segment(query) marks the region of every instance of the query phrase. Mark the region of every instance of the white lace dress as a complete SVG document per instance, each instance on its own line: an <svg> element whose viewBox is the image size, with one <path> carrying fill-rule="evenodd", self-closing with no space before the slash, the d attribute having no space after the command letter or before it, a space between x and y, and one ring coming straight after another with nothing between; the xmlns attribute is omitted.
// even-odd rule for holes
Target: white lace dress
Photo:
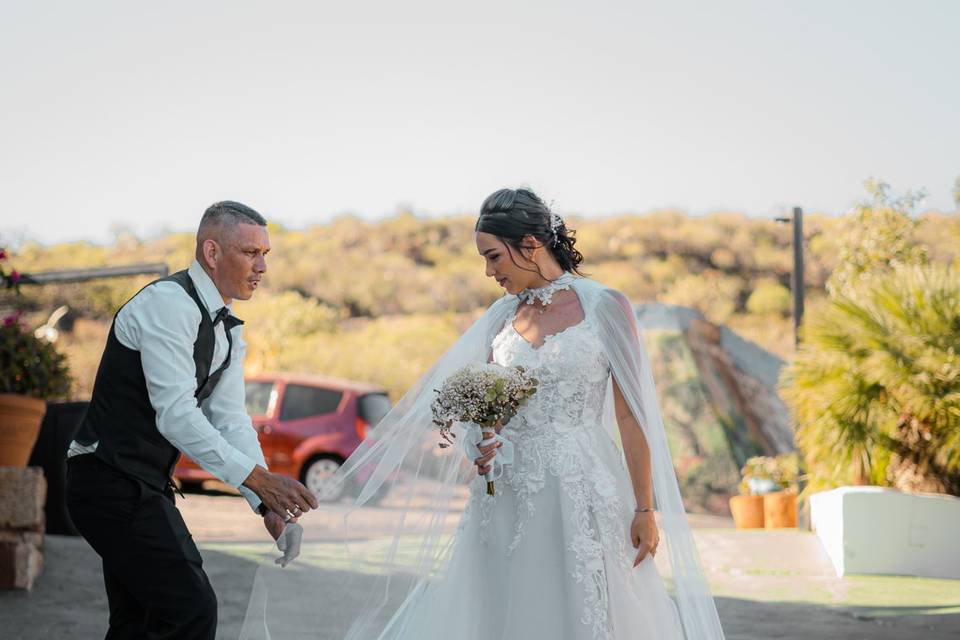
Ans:
<svg viewBox="0 0 960 640"><path fill-rule="evenodd" d="M636 568L631 567L636 554L629 541L629 527L633 517L633 492L622 456L601 425L610 371L595 331L587 319L547 338L540 348L532 347L508 321L492 343L493 360L502 365L522 365L540 380L539 390L501 434L515 444L515 459L496 482L496 496L486 496L484 482L478 478L471 487L471 497L458 530L450 562L443 574L431 582L395 616L383 637L420 640L456 638L460 640L558 640L629 639L670 640L683 638L676 610L650 555Z"/></svg>

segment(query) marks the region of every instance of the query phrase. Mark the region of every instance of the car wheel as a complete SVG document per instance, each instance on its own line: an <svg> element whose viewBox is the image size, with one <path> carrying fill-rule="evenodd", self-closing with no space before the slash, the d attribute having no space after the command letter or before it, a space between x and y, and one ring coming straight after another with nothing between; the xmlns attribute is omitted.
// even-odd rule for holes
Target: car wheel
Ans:
<svg viewBox="0 0 960 640"><path fill-rule="evenodd" d="M310 460L304 467L302 474L302 482L313 495L321 502L336 502L343 496L344 490L342 483L335 483L330 480L341 466L341 460L329 457L318 457Z"/></svg>

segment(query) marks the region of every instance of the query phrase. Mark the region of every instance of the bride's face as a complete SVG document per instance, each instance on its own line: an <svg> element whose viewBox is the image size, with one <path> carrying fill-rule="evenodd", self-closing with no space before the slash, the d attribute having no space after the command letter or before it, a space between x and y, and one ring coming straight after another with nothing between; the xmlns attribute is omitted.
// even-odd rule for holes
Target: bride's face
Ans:
<svg viewBox="0 0 960 640"><path fill-rule="evenodd" d="M476 232L476 241L478 252L485 262L487 276L495 279L499 285L509 293L515 295L527 288L535 286L540 279L537 272L536 263L521 252L508 245L497 236L484 232ZM530 253L537 251L533 249L525 252Z"/></svg>

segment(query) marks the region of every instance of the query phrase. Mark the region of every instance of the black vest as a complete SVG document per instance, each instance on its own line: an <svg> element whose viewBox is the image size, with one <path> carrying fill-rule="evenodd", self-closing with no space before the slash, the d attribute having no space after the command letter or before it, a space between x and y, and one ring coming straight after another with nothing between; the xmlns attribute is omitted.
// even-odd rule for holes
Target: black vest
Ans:
<svg viewBox="0 0 960 640"><path fill-rule="evenodd" d="M78 444L87 445L99 441L95 454L103 462L139 479L149 485L162 490L167 486L181 452L161 435L156 425L156 414L148 395L140 352L125 346L116 338L115 315L97 374L89 407L76 437ZM214 322L199 296L192 280L185 270L147 285L144 289L159 282L172 281L181 286L201 311L201 319L193 349L197 383L196 400L198 407L213 391L231 359L232 344L231 329L242 322L229 314L223 318L229 345L225 361L215 372L210 372L215 346Z"/></svg>

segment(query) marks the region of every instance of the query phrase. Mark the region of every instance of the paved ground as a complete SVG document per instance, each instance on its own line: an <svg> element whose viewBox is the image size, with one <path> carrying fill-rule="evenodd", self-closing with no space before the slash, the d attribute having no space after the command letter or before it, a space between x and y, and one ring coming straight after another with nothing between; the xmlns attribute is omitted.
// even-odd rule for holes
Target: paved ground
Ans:
<svg viewBox="0 0 960 640"><path fill-rule="evenodd" d="M695 535L729 640L800 639L943 640L960 637L960 582L899 577L835 577L814 535L793 531L735 531L724 518L694 517ZM45 570L31 593L0 592L0 637L27 640L102 638L106 624L106 606L98 560L82 539L48 535L45 550ZM242 499L233 496L190 494L180 505L205 558L205 567L219 596L221 624L218 638L237 640L260 560L271 551L266 536ZM324 568L324 573L266 569L259 575L278 579L300 603L289 613L311 621L311 634L289 637L336 638L352 614L342 607L331 612L322 605L330 599L360 602L369 595L370 582L365 576L347 575L337 567L337 549L324 549L323 532L316 534L311 562ZM371 536L391 512L389 505L363 513L358 536ZM331 521L339 508L328 508Z"/></svg>

